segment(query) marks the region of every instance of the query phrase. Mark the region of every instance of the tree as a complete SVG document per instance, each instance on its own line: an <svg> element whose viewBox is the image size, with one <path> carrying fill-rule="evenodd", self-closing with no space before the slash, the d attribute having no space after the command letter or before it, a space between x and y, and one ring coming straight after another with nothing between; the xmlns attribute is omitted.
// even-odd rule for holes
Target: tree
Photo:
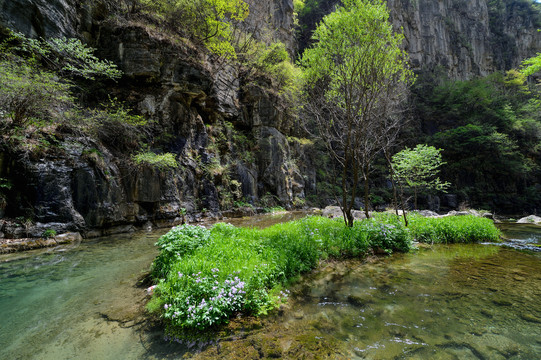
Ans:
<svg viewBox="0 0 541 360"><path fill-rule="evenodd" d="M407 53L400 48L404 35L394 33L389 20L389 13L383 0L345 0L342 7L338 7L336 11L326 16L314 32L314 45L305 51L301 60L305 78L305 113L309 116L307 129L317 128L318 135L324 142L329 152L337 164L340 175L342 196L340 203L346 224L353 226L352 210L360 179L364 181L365 209L367 216L369 195L368 178L375 157L384 149L394 143L402 122L401 118L397 116L408 85L413 82L413 75L407 64Z"/></svg>
<svg viewBox="0 0 541 360"><path fill-rule="evenodd" d="M521 73L527 76L528 76L532 75L541 70L541 53L537 53L537 55L528 59L527 59L522 62L522 66Z"/></svg>
<svg viewBox="0 0 541 360"><path fill-rule="evenodd" d="M235 50L232 44L232 36L231 23L236 21L241 22L245 20L249 13L249 8L247 3L242 0L139 0L143 9L149 10L152 14L161 17L167 24L168 29L172 30L178 33L190 36L194 40L202 43L212 52L220 56L232 58L236 56Z"/></svg>
<svg viewBox="0 0 541 360"><path fill-rule="evenodd" d="M441 191L446 189L450 184L447 182L441 182L438 176L440 166L446 164L442 161L441 150L434 147L422 144L419 144L413 149L406 148L394 155L392 159L394 172L399 181L403 181L406 185L412 189L414 194L414 207L417 208L417 198L419 190L430 190Z"/></svg>

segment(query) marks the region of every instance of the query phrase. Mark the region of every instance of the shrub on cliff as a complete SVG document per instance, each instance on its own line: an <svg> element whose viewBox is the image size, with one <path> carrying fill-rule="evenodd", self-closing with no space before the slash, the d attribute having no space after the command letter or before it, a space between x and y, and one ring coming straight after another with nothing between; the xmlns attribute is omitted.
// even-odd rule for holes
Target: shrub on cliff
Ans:
<svg viewBox="0 0 541 360"><path fill-rule="evenodd" d="M138 10L158 19L169 30L189 38L193 41L204 44L212 53L229 58L237 57L232 42L232 22L243 22L248 15L248 4L241 0L160 0L156 1L146 0L139 0L137 6L131 5L132 11Z"/></svg>
<svg viewBox="0 0 541 360"><path fill-rule="evenodd" d="M144 164L149 165L163 171L170 169L174 169L178 167L178 163L175 157L175 154L170 153L158 154L154 153L150 151L142 151L133 156L134 162L138 165L142 165Z"/></svg>
<svg viewBox="0 0 541 360"><path fill-rule="evenodd" d="M22 59L16 57L12 57L8 59L0 60L0 118L9 119L12 121L14 126L26 126L34 119L50 119L54 111L73 103L69 90L69 85L60 81L54 73L29 65Z"/></svg>

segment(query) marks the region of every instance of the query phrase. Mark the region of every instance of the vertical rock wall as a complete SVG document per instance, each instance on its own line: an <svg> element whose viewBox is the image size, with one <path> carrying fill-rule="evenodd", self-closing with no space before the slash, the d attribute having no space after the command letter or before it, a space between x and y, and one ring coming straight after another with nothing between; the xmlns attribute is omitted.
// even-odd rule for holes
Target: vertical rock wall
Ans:
<svg viewBox="0 0 541 360"><path fill-rule="evenodd" d="M413 68L417 70L432 71L445 74L454 79L465 79L480 75L484 76L497 70L506 70L519 65L522 60L533 55L541 49L541 36L537 31L532 13L527 11L519 12L512 6L505 7L499 15L489 10L488 0L387 0L394 26L398 29L402 28L406 39L405 46L410 55ZM502 38L509 38L514 40L502 43Z"/></svg>
<svg viewBox="0 0 541 360"><path fill-rule="evenodd" d="M247 27L255 32L256 36L261 37L269 36L273 39L283 42L292 53L296 47L295 42L295 37L293 11L294 11L293 0L274 0L270 1L252 0L244 0L249 4L250 14L246 21Z"/></svg>

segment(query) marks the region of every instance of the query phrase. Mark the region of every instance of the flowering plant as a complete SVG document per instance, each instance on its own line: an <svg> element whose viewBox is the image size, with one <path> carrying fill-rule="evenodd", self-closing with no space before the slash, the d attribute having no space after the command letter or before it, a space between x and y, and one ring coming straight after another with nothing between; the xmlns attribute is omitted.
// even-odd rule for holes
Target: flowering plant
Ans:
<svg viewBox="0 0 541 360"><path fill-rule="evenodd" d="M200 272L196 274L186 275L178 272L178 286L180 289L170 301L164 305L164 318L169 319L174 326L202 329L204 329L216 324L227 322L233 313L241 310L245 301L245 282L240 279L236 274L230 274L222 281L218 280L219 269L212 269L213 274L204 276Z"/></svg>

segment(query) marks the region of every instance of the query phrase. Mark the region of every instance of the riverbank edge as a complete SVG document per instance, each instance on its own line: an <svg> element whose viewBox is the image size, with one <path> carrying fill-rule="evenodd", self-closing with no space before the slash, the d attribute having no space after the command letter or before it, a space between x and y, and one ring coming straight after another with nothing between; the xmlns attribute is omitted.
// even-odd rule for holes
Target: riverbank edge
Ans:
<svg viewBox="0 0 541 360"><path fill-rule="evenodd" d="M162 219L153 221L149 221L141 225L133 224L124 224L113 227L103 228L99 228L77 231L72 231L63 224L54 223L50 224L37 223L31 225L21 224L12 219L0 219L0 255L22 252L71 244L76 243L85 239L90 239L107 236L131 233L139 231L147 231L170 228L184 223L197 224L213 221L227 221L227 219L240 218L269 213L266 208L258 207L251 207L247 206L228 210L218 213L199 213L173 219ZM41 235L47 230L54 230L58 235L46 237ZM316 213L322 210L316 209L310 209L305 211Z"/></svg>
<svg viewBox="0 0 541 360"><path fill-rule="evenodd" d="M198 213L181 218L157 220L140 225L132 224L127 224L106 228L99 228L80 231L67 231L62 224L44 224L38 223L29 228L8 219L0 219L0 255L53 247L75 243L83 239L88 239L121 234L132 233L138 231L170 228L185 223L196 224L211 221L225 221L232 218L240 218L268 213L266 208L258 207L251 207L247 206L228 210L215 214ZM440 214L427 210L413 211L409 213L416 213L426 217L438 217L471 215L493 219L495 224L505 220L496 217L491 213L471 210L453 211L446 214ZM343 216L339 206L329 206L324 209L311 208L304 210L314 214L320 214L326 217L334 218ZM39 236L28 236L30 234L41 233L48 229L54 230L60 234L49 238ZM357 220L365 218L364 211L354 211L354 215ZM11 228L11 233L5 234L6 224L8 229ZM534 215L516 221L516 223L527 222L523 220ZM529 224L541 225L541 223L528 221ZM26 234L27 236L22 236L16 234Z"/></svg>

